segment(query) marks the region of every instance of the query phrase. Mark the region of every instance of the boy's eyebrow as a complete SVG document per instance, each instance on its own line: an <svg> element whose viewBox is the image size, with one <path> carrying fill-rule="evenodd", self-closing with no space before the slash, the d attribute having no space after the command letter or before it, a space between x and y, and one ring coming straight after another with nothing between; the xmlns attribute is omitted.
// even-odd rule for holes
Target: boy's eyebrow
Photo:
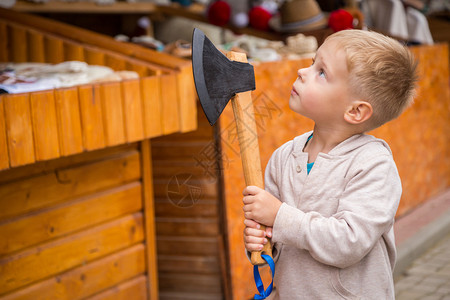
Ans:
<svg viewBox="0 0 450 300"><path fill-rule="evenodd" d="M319 54L321 53L316 52L315 57L314 55L313 62L315 62L318 58L323 66L324 65L325 65L323 57L324 56Z"/></svg>
<svg viewBox="0 0 450 300"><path fill-rule="evenodd" d="M326 63L324 58L323 57L322 55L321 59L321 63L322 67L328 75L332 75L332 71L334 71L329 68L327 63Z"/></svg>
<svg viewBox="0 0 450 300"><path fill-rule="evenodd" d="M326 63L325 62L323 58L321 62L322 63L323 69L326 69L324 70L329 71L329 68L328 68Z"/></svg>
<svg viewBox="0 0 450 300"><path fill-rule="evenodd" d="M313 60L313 64L315 64L316 60L319 59L321 67L325 72L328 76L328 77L332 77L331 70L329 69L327 64L325 63L323 55L320 54L318 50L315 55L312 59Z"/></svg>
<svg viewBox="0 0 450 300"><path fill-rule="evenodd" d="M323 56L318 58L320 58L320 63L322 67L326 72L327 73L329 72L329 68L328 68L327 64L326 64L324 59ZM315 62L316 58L316 56L314 59Z"/></svg>

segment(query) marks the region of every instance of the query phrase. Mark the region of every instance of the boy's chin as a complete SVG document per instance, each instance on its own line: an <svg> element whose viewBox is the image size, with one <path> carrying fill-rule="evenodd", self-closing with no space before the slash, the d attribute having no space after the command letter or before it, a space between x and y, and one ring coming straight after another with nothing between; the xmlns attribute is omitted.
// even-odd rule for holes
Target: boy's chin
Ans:
<svg viewBox="0 0 450 300"><path fill-rule="evenodd" d="M301 114L301 113L298 103L295 103L295 100L292 99L292 96L289 101L289 107L292 111L297 113L300 114Z"/></svg>
<svg viewBox="0 0 450 300"><path fill-rule="evenodd" d="M292 95L289 99L288 104L290 109L293 110L294 105L293 104L294 100L293 102Z"/></svg>

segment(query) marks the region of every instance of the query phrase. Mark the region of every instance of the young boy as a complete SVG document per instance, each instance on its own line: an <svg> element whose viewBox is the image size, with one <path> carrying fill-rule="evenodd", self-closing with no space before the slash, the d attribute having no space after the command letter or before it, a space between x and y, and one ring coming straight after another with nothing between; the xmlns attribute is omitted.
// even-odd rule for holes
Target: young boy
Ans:
<svg viewBox="0 0 450 300"><path fill-rule="evenodd" d="M248 251L260 250L267 241L266 237L272 238L276 266L274 299L395 299L392 273L396 256L393 228L394 219L401 195L401 182L389 146L383 141L364 133L397 117L413 101L416 79L416 64L409 51L397 41L377 33L357 30L344 30L330 36L318 50L311 66L298 71L298 77L292 88L289 105L292 110L315 121L314 130L299 136L283 145L274 152L266 168L265 180L266 190L251 186L245 188L243 201L245 218L244 243ZM268 226L265 232L259 229L259 223Z"/></svg>

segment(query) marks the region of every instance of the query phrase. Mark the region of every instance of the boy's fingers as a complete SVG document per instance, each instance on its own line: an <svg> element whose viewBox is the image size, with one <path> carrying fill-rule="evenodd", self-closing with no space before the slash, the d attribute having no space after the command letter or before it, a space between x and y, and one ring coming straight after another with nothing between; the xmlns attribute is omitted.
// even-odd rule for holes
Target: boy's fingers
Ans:
<svg viewBox="0 0 450 300"><path fill-rule="evenodd" d="M272 227L266 227L266 233L267 237L271 238L272 237L272 233L273 229Z"/></svg>
<svg viewBox="0 0 450 300"><path fill-rule="evenodd" d="M244 196L250 195L254 195L261 190L259 187L253 186L246 186L248 187L244 188L243 193Z"/></svg>
<svg viewBox="0 0 450 300"><path fill-rule="evenodd" d="M263 249L263 245L261 244L246 244L245 246L247 250L251 252L255 251L259 251Z"/></svg>
<svg viewBox="0 0 450 300"><path fill-rule="evenodd" d="M244 212L249 212L253 209L252 208L250 204L245 204L242 209L243 209Z"/></svg>
<svg viewBox="0 0 450 300"><path fill-rule="evenodd" d="M244 241L246 245L250 244L254 244L261 245L261 246L267 243L269 241L265 238L260 238L252 236L245 236L244 239Z"/></svg>
<svg viewBox="0 0 450 300"><path fill-rule="evenodd" d="M244 221L244 225L245 223L246 227L249 227L258 229L260 228L260 224L250 219L245 219Z"/></svg>
<svg viewBox="0 0 450 300"><path fill-rule="evenodd" d="M248 186L244 188L243 192L243 196L245 196L250 195L249 190L249 186Z"/></svg>
<svg viewBox="0 0 450 300"><path fill-rule="evenodd" d="M266 235L265 231L248 227L244 229L244 232L245 236L258 237L265 237Z"/></svg>
<svg viewBox="0 0 450 300"><path fill-rule="evenodd" d="M266 237L266 231L265 231L258 229L260 226L260 224L250 219L245 219L243 223L247 226L244 230L244 243L247 250L251 252L255 251L259 251L263 249L263 245L267 243L268 241Z"/></svg>
<svg viewBox="0 0 450 300"><path fill-rule="evenodd" d="M254 198L253 196L244 196L243 199L243 203L245 204L249 204L253 202Z"/></svg>

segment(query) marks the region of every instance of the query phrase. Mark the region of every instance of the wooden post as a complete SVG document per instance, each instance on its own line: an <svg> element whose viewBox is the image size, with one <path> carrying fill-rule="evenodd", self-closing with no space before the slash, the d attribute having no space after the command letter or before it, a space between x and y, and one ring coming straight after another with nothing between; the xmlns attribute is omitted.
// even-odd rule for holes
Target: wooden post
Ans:
<svg viewBox="0 0 450 300"><path fill-rule="evenodd" d="M159 299L158 282L157 257L156 246L155 212L154 207L153 173L152 168L151 144L149 139L141 141L142 169L142 180L143 192L145 231L145 238L146 246L145 253L147 265L148 283L148 293L149 299L154 300Z"/></svg>
<svg viewBox="0 0 450 300"><path fill-rule="evenodd" d="M9 168L9 159L7 139L6 132L5 118L4 105L4 96L0 96L0 170L4 169Z"/></svg>

